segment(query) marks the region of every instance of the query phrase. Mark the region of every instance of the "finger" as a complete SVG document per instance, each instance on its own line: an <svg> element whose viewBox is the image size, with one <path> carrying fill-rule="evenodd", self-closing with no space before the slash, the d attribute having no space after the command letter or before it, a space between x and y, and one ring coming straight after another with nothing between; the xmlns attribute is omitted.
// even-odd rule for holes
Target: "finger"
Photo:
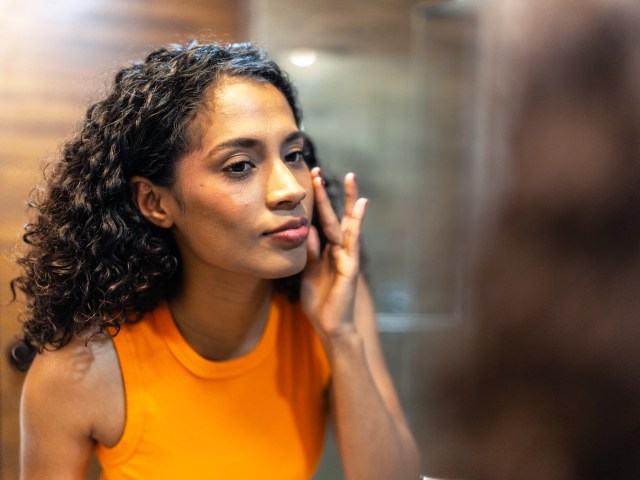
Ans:
<svg viewBox="0 0 640 480"><path fill-rule="evenodd" d="M358 198L358 190L356 178L354 173L351 172L346 175L344 180L345 190L345 215L350 215L351 212L355 203Z"/></svg>
<svg viewBox="0 0 640 480"><path fill-rule="evenodd" d="M341 221L341 227L343 232L347 229L348 219L351 215L354 205L358 198L358 189L356 177L354 173L351 172L346 175L344 180L345 192L345 206L344 213L343 217Z"/></svg>
<svg viewBox="0 0 640 480"><path fill-rule="evenodd" d="M312 178L315 200L319 216L320 223L327 239L330 243L340 245L342 242L343 238L341 226L334 211L325 188L321 177L317 176Z"/></svg>
<svg viewBox="0 0 640 480"><path fill-rule="evenodd" d="M315 166L317 167L312 168L310 172L312 178L312 182L315 177L322 177L322 175L320 167L319 167Z"/></svg>
<svg viewBox="0 0 640 480"><path fill-rule="evenodd" d="M368 202L368 199L364 198L359 198L354 205L351 214L347 219L345 226L344 239L344 246L347 252L351 256L357 256L359 253L361 232Z"/></svg>

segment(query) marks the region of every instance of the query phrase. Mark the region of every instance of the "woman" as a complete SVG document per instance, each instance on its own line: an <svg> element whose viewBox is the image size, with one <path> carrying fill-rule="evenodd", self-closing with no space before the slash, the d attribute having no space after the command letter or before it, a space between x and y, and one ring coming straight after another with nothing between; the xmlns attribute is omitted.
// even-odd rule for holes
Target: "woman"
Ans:
<svg viewBox="0 0 640 480"><path fill-rule="evenodd" d="M489 128L496 136L484 138L490 158L497 161L491 172L494 201L478 238L478 254L470 282L470 334L464 338L459 358L449 360L440 389L433 388L429 413L440 412L441 432L432 432L431 458L439 458L449 478L508 480L590 480L603 479L628 480L640 478L640 335L638 281L640 274L640 83L640 3L634 0L494 1L485 4L481 25L485 45L486 91L492 101ZM495 181L496 173L506 173L503 185ZM434 454L439 442L443 455Z"/></svg>
<svg viewBox="0 0 640 480"><path fill-rule="evenodd" d="M251 45L170 45L119 71L108 97L90 107L78 133L65 146L61 160L52 167L45 192L34 203L37 215L24 236L29 248L19 261L25 273L13 283L26 294L29 309L24 329L26 340L38 350L24 384L22 407L22 478L83 478L93 448L108 479L158 478L310 478L321 452L326 411L332 416L346 479L415 478L416 450L380 352L371 298L359 273L359 236L367 201L359 197L354 174L345 177L345 215L340 221L332 209L319 168L313 166L291 83L279 67ZM321 249L320 234L326 235L327 247Z"/></svg>

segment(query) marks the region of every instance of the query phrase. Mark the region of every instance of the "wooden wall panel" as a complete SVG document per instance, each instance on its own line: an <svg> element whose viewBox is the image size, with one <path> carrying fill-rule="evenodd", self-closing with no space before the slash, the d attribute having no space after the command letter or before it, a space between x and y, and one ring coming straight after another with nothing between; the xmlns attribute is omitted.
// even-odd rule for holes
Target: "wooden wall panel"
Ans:
<svg viewBox="0 0 640 480"><path fill-rule="evenodd" d="M19 393L23 376L8 367L4 354L7 346L18 330L19 306L10 303L9 280L16 274L12 251L18 242L26 211L25 200L40 177L43 163L56 155L60 144L80 119L90 100L97 97L109 82L115 69L124 62L139 57L152 48L169 42L182 41L198 36L226 41L240 41L245 24L239 0L0 0L0 345L2 356L0 360L0 480L18 479L18 411Z"/></svg>

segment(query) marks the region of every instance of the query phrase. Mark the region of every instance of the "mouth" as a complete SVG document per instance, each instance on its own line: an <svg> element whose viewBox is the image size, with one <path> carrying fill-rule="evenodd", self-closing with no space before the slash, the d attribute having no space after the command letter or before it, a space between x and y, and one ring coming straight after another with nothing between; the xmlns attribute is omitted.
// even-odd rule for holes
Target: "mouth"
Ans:
<svg viewBox="0 0 640 480"><path fill-rule="evenodd" d="M290 220L282 224L275 228L264 233L263 236L278 242L294 246L299 246L306 241L309 232L308 219L300 217Z"/></svg>

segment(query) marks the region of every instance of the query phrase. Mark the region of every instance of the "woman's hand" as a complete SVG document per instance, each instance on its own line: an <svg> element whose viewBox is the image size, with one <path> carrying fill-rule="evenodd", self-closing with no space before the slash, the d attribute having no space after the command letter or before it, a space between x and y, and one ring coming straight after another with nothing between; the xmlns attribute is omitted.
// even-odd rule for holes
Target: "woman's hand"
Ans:
<svg viewBox="0 0 640 480"><path fill-rule="evenodd" d="M417 478L418 464L417 448L408 427L384 361L376 328L374 306L365 283L359 274L360 233L367 203L367 199L359 198L355 177L351 172L345 178L345 214L340 222L336 216L324 187L319 169L313 169L311 173L316 203L321 225L328 239L328 246L320 253L318 233L313 228L308 239L308 264L303 274L301 294L302 307L312 323L324 345L331 368L331 380L329 388L330 410L346 479L364 479Z"/></svg>
<svg viewBox="0 0 640 480"><path fill-rule="evenodd" d="M323 230L329 242L321 253L318 233L312 226L307 244L308 254L308 263L303 275L301 287L301 301L303 309L324 341L355 330L354 315L355 292L360 268L359 259L361 228L368 199L358 198L358 190L355 176L352 172L345 176L345 212L341 221L337 218L323 184L320 169L316 167L311 172L316 204Z"/></svg>

